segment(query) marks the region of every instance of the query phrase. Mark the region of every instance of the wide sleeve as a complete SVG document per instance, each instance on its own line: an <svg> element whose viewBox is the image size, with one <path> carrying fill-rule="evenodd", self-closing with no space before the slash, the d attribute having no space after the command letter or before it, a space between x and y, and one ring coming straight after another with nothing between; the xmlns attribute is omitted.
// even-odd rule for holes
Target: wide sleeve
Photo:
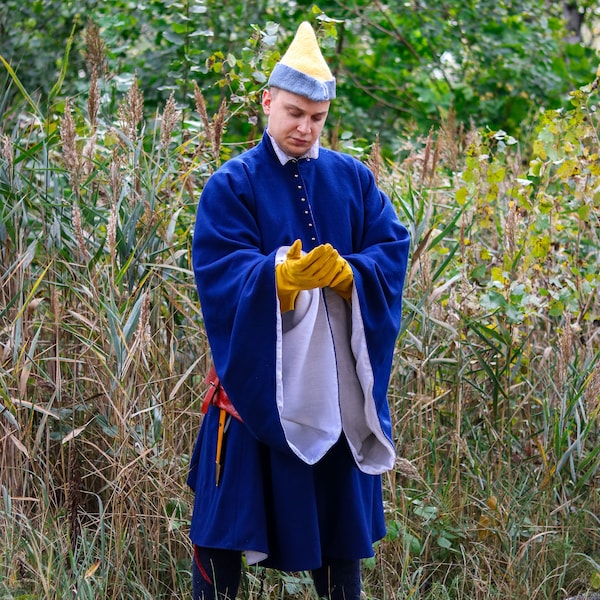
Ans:
<svg viewBox="0 0 600 600"><path fill-rule="evenodd" d="M351 265L354 273L354 301L359 305L353 309L352 348L363 389L372 395L383 432L391 439L391 423L387 395L394 351L401 323L403 290L410 246L409 232L400 221L388 196L377 187L372 173L361 164L359 169L363 200L364 219L362 227L354 232L353 249L344 256Z"/></svg>
<svg viewBox="0 0 600 600"><path fill-rule="evenodd" d="M281 426L275 400L275 353L277 300L274 268L276 251L264 252L261 232L257 222L254 192L242 162L233 159L209 179L202 193L198 207L192 246L193 268L206 330L216 370L227 393L251 433L262 442L278 449L289 452Z"/></svg>

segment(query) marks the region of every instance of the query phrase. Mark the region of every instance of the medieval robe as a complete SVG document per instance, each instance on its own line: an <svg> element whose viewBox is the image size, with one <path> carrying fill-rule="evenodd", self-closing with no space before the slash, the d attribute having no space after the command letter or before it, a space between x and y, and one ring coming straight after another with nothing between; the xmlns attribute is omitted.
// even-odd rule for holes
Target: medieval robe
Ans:
<svg viewBox="0 0 600 600"><path fill-rule="evenodd" d="M266 133L259 145L224 164L207 182L199 203L193 241L193 265L206 330L216 371L241 420L229 419L219 486L215 481L218 409L213 406L203 418L187 481L196 494L190 534L195 545L244 551L249 561L286 570L306 570L319 567L323 558L355 559L373 556L372 544L385 534L380 474L393 467L395 457L387 395L394 345L400 327L402 291L410 242L408 232L399 221L390 200L377 188L372 173L360 162L347 155L320 148L318 158L293 159L282 166ZM275 268L295 239L301 239L303 252L328 242L350 263L355 278L350 303L328 288L300 292L293 311L281 313L275 283Z"/></svg>

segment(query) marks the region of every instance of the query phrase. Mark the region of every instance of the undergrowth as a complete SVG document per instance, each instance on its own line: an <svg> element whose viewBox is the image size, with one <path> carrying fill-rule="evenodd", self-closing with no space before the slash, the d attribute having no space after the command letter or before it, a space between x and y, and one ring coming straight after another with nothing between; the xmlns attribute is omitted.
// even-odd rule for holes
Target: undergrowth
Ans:
<svg viewBox="0 0 600 600"><path fill-rule="evenodd" d="M6 109L0 128L0 416L0 597L5 598L183 598L189 596L191 494L185 486L188 460L198 428L208 350L190 267L190 232L204 179L234 150L226 144L227 119L236 118L235 100L225 100L210 117L199 87L192 98L169 99L161 114L145 117L142 95L135 80L114 114L104 114L103 99L113 84L96 54L86 99L61 99L59 87L45 110L21 87L22 102ZM531 140L519 141L502 131L463 131L451 119L424 140L409 140L402 157L384 163L376 145L362 150L411 233L413 244L405 294L404 321L389 386L399 458L396 468L384 478L388 532L363 570L366 598L383 600L527 598L552 600L600 588L599 492L600 306L598 291L600 255L600 171L596 82L573 93L570 111L545 111ZM313 598L308 574L284 574L248 567L240 598ZM358 149L361 142L336 133L337 147ZM11 87L21 85L6 64Z"/></svg>

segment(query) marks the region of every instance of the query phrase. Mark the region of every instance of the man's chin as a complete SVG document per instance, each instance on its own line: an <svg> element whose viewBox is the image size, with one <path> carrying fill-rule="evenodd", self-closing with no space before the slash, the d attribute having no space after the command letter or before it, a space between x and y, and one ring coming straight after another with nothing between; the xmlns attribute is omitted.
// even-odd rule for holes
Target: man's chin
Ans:
<svg viewBox="0 0 600 600"><path fill-rule="evenodd" d="M290 144L287 146L286 153L294 158L298 158L306 153L310 148L310 146L305 144Z"/></svg>

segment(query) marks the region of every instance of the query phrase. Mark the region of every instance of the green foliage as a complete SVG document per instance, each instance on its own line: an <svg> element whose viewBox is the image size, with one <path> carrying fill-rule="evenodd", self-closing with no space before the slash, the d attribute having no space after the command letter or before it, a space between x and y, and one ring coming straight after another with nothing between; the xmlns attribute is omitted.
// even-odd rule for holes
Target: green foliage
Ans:
<svg viewBox="0 0 600 600"><path fill-rule="evenodd" d="M391 597L416 598L426 592L433 598L495 598L518 597L556 598L561 590L576 592L592 588L596 571L592 558L600 546L597 529L599 457L600 341L597 334L600 312L597 174L597 83L574 91L569 110L548 110L528 149L502 131L462 133L448 125L426 141L420 154L392 167L395 176L387 182L400 212L412 226L414 251L406 295L406 317L392 389L401 455L412 458L415 472L403 473L400 467L390 483L390 513L396 515L376 566L394 565L400 575L382 584ZM403 590L399 596L391 596L393 588Z"/></svg>
<svg viewBox="0 0 600 600"><path fill-rule="evenodd" d="M523 2L490 2L483 0L464 2L402 3L385 4L354 0L340 6L339 2L319 2L319 8L342 21L334 60L340 93L335 109L342 120L352 115L352 122L361 123L360 133L372 140L378 133L385 145L396 149L408 130L423 133L447 119L450 112L467 127L472 123L495 130L504 129L517 136L535 117L539 106L558 107L563 105L567 92L588 82L595 71L594 51L566 41L560 3L550 4L534 0Z"/></svg>
<svg viewBox="0 0 600 600"><path fill-rule="evenodd" d="M152 132L142 121L142 99L135 83L119 104L118 118L108 126L96 120L94 80L91 87L87 115L67 102L55 103L61 112L44 113L39 107L1 138L0 182L1 374L0 394L2 529L11 531L1 561L0 596L64 597L73 588L81 598L171 597L171 590L180 585L186 590L189 580L188 538L181 522L189 513L189 493L184 486L187 463L199 421L181 427L182 414L196 414L196 368L207 352L188 261L190 229L195 209L194 163L213 156L199 133L192 146L181 145L180 121L172 103L165 105Z"/></svg>
<svg viewBox="0 0 600 600"><path fill-rule="evenodd" d="M203 181L234 149L241 136L232 114L254 127L256 91L277 56L275 36L293 33L272 23L245 36L242 51L223 48L206 54L205 68L216 84L205 92L182 76L155 94L169 93L158 109L147 110L146 92L132 70L127 77L102 70L102 59L85 54L90 76L77 97L64 95L69 83L64 61L44 100L32 92L8 60L3 62L12 96L1 103L7 110L0 131L0 524L5 544L0 547L0 597L177 598L189 596L189 541L186 537L192 497L183 483L200 418L198 408L208 351L189 262L189 236ZM369 157L359 132L341 132L335 143L366 158L412 233L413 247L405 297L405 315L389 391L400 460L384 481L388 534L363 567L367 598L422 599L558 598L598 588L600 352L599 224L598 84L577 87L564 108L547 106L528 138L497 128L466 129L450 110L440 127L404 143L397 159L382 161L375 146ZM255 567L246 569L243 597L311 597L308 574L278 574ZM198 2L164 17L163 33L202 14ZM318 12L322 35L333 53L339 24ZM169 43L180 49L193 44L182 29ZM207 114L218 93L225 100L214 117ZM122 23L137 27L136 17L121 16Z"/></svg>
<svg viewBox="0 0 600 600"><path fill-rule="evenodd" d="M69 57L65 55L65 48L73 33L80 32L85 23L83 15L87 15L95 3L91 0L83 0L76 2L65 2L36 0L22 2L15 0L8 0L0 5L0 53L13 66L25 88L33 95L40 95L47 99L53 86L63 75L63 70L68 67L71 86L76 78L78 70L83 68L83 59L77 52Z"/></svg>
<svg viewBox="0 0 600 600"><path fill-rule="evenodd" d="M487 0L456 1L413 4L398 2L384 5L363 0L310 2L226 2L211 0L152 0L142 3L127 0L5 1L0 8L1 55L12 65L25 88L45 100L62 69L66 95L83 94L90 66L81 33L91 22L98 27L106 44L109 71L117 74L117 90L124 92L136 77L143 91L147 110L152 116L174 91L184 107L196 81L203 91L209 107L217 108L225 96L240 104L230 125L230 135L241 141L255 136L255 124L261 117L251 108L253 97L263 86L280 49L285 47L299 22L308 19L317 24L325 53L337 77L339 93L330 122L344 127L353 122L353 134L373 141L377 135L387 152L398 152L407 134L423 134L446 119L451 111L466 127L472 122L494 130L502 129L518 136L536 120L538 107L558 108L565 105L567 92L588 82L596 69L594 50L568 40L560 3L549 5L541 0L502 2ZM74 32L75 45L67 61L64 44Z"/></svg>

